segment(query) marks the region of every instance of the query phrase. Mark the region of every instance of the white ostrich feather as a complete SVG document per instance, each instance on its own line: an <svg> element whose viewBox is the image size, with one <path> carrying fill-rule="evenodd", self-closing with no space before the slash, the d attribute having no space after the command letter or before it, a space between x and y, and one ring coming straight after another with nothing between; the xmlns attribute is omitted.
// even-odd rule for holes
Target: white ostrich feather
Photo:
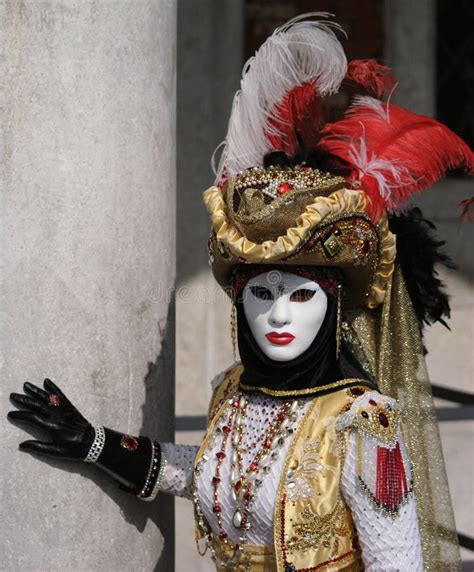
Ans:
<svg viewBox="0 0 474 572"><path fill-rule="evenodd" d="M322 97L337 92L347 70L346 56L334 30L343 31L337 23L330 21L302 21L309 17L327 18L332 15L325 12L313 12L293 19L276 30L244 66L240 89L234 98L227 135L217 171L217 182L242 170L254 166L261 166L266 153L272 151L267 140L266 133L280 134L270 120L278 118L277 106L292 89L311 81L315 81L315 88Z"/></svg>
<svg viewBox="0 0 474 572"><path fill-rule="evenodd" d="M351 144L349 155L351 160L358 170L358 179L360 180L366 175L372 176L377 182L380 194L389 204L393 190L397 190L402 186L409 185L416 182L409 170L403 165L397 161L380 159L375 153L368 154L365 133L355 142ZM388 178L388 176L392 177L392 183ZM364 131L362 121L361 123L362 128Z"/></svg>
<svg viewBox="0 0 474 572"><path fill-rule="evenodd" d="M361 95L353 97L353 103L350 110L364 108L378 116L385 122L390 123L389 105L385 104L380 100L369 96L361 96Z"/></svg>

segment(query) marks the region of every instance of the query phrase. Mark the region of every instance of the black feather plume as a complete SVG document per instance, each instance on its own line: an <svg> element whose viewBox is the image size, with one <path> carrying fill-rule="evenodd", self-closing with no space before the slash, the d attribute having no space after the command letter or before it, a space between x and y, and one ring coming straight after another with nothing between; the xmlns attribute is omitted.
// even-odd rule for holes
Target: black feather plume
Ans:
<svg viewBox="0 0 474 572"><path fill-rule="evenodd" d="M434 233L436 227L433 223L423 218L420 208L414 208L403 214L390 216L390 230L397 236L397 257L403 273L411 300L421 328L424 324L429 325L439 322L449 329L445 319L450 318L450 310L449 299L436 269L436 263L452 269L456 267L448 255L440 250L446 242L435 240Z"/></svg>

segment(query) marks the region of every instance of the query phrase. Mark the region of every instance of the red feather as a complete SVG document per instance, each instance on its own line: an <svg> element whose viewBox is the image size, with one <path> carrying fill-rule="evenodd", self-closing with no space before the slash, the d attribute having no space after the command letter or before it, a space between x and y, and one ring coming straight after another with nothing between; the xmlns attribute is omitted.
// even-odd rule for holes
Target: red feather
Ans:
<svg viewBox="0 0 474 572"><path fill-rule="evenodd" d="M444 176L448 170L463 168L472 175L474 171L474 154L467 144L448 128L436 120L410 112L397 106L385 103L370 97L358 97L343 119L324 127L319 145L323 151L336 157L352 171L348 178L354 187L361 186L370 198L369 212L376 221L385 208L390 212L401 209L405 201L414 193L420 192Z"/></svg>
<svg viewBox="0 0 474 572"><path fill-rule="evenodd" d="M353 82L365 88L369 91L373 93L379 98L389 95L393 90L396 84L396 80L390 68L378 63L375 59L361 60L357 59L349 62L345 79Z"/></svg>
<svg viewBox="0 0 474 572"><path fill-rule="evenodd" d="M266 138L275 151L282 151L291 156L297 155L303 143L305 150L311 150L315 148L318 139L319 129L323 122L321 114L321 100L314 82L308 82L294 88L286 94L282 102L276 106L274 114L277 119L270 119L271 133L267 131Z"/></svg>

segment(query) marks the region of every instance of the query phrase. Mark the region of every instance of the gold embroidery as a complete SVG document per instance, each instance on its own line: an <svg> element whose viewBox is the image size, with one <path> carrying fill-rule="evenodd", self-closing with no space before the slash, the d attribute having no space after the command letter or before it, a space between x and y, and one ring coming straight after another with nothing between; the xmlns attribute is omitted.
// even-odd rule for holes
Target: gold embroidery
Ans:
<svg viewBox="0 0 474 572"><path fill-rule="evenodd" d="M278 546L277 553L278 569L306 569L310 570L323 569L327 563L348 557L353 570L357 569L358 553L352 544L356 536L349 509L340 495L340 478L345 456L345 434L336 432L336 421L340 412L348 401L353 401L352 394L348 395L347 388L314 399L298 429L289 451L285 465L283 482L280 482L275 510L275 540ZM295 484L289 487L290 482Z"/></svg>
<svg viewBox="0 0 474 572"><path fill-rule="evenodd" d="M333 510L329 513L321 516L313 512L309 506L305 507L301 513L301 522L294 525L293 529L294 533L287 542L287 549L290 551L304 551L312 549L319 549L322 547L328 549L331 558L337 555L340 549L340 545L339 538L345 538L351 533L347 522L345 506L340 496Z"/></svg>

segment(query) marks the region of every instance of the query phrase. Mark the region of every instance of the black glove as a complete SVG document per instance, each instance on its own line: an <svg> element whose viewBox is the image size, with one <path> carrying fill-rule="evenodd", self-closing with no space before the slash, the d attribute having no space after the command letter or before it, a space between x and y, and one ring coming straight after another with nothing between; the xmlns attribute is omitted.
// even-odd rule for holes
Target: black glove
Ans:
<svg viewBox="0 0 474 572"><path fill-rule="evenodd" d="M11 401L16 405L25 410L8 412L8 419L24 422L44 430L49 434L51 441L47 442L32 440L23 441L18 447L22 450L32 452L52 457L78 461L84 460L95 438L95 432L92 426L72 404L56 385L50 379L44 379L44 390L28 382L24 383L24 391L26 395L15 393L10 394Z"/></svg>
<svg viewBox="0 0 474 572"><path fill-rule="evenodd" d="M28 423L47 432L50 438L48 442L33 440L24 441L18 446L22 450L65 460L84 461L95 439L96 431L67 398L61 390L49 379L44 379L44 390L28 382L24 384L25 395L14 393L10 395L12 402L24 410L8 412L9 419ZM160 469L161 452L159 444L145 437L134 437L122 434L105 427L105 443L96 463L99 467L110 475L128 491L143 498L150 497Z"/></svg>

